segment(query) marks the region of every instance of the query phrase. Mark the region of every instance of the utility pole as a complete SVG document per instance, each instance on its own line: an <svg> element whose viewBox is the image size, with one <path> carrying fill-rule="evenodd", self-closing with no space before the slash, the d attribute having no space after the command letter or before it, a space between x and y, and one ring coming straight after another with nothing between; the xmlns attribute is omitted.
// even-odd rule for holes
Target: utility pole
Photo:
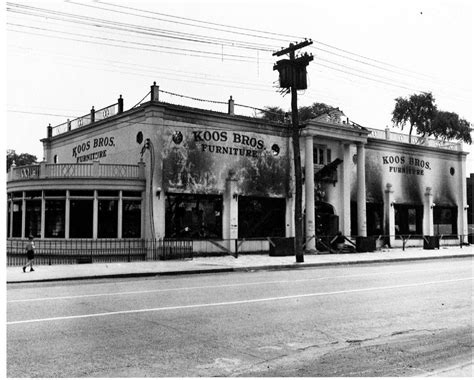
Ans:
<svg viewBox="0 0 474 380"><path fill-rule="evenodd" d="M295 51L312 44L312 40L306 40L296 44L290 43L289 47L273 53L273 56L281 56L289 53L289 59L284 59L277 62L274 66L274 70L278 70L280 75L280 87L285 88L291 93L292 123L292 142L294 158L295 184L295 213L294 217L295 227L295 250L296 262L304 262L303 245L303 224L302 201L302 174L300 148L299 140L300 134L299 120L297 100L297 89L307 89L306 72L306 67L314 56L306 54L296 58Z"/></svg>

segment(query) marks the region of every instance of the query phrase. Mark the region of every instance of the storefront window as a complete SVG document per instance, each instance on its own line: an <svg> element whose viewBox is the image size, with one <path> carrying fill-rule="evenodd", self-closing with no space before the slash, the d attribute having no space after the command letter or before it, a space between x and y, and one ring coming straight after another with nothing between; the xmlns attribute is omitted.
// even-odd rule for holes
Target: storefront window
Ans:
<svg viewBox="0 0 474 380"><path fill-rule="evenodd" d="M13 209L13 220L12 233L12 237L21 237L22 229L22 200L15 200L12 205Z"/></svg>
<svg viewBox="0 0 474 380"><path fill-rule="evenodd" d="M40 237L41 235L41 199L36 199L32 200L26 200L26 204L25 237L29 236Z"/></svg>
<svg viewBox="0 0 474 380"><path fill-rule="evenodd" d="M47 199L45 202L45 238L65 238L65 199Z"/></svg>
<svg viewBox="0 0 474 380"><path fill-rule="evenodd" d="M104 199L99 199L98 208L98 238L117 238L118 234L117 232L118 218L118 200Z"/></svg>
<svg viewBox="0 0 474 380"><path fill-rule="evenodd" d="M433 213L434 235L457 235L457 207L443 207L437 206L433 208Z"/></svg>
<svg viewBox="0 0 474 380"><path fill-rule="evenodd" d="M122 225L122 238L141 238L141 200L123 200Z"/></svg>
<svg viewBox="0 0 474 380"><path fill-rule="evenodd" d="M367 236L378 236L383 234L383 203L367 203L366 206Z"/></svg>
<svg viewBox="0 0 474 380"><path fill-rule="evenodd" d="M10 199L8 199L7 204L7 234L7 238L10 237L10 230L11 212L11 203Z"/></svg>
<svg viewBox="0 0 474 380"><path fill-rule="evenodd" d="M422 235L423 210L422 206L396 204L394 204L395 218L395 231L396 235Z"/></svg>
<svg viewBox="0 0 474 380"><path fill-rule="evenodd" d="M166 237L179 238L192 238L196 239L217 238L222 238L222 196L210 195L167 194L166 205L166 229L165 233Z"/></svg>
<svg viewBox="0 0 474 380"><path fill-rule="evenodd" d="M238 238L269 237L285 237L285 218L286 204L285 199L277 198L245 197L239 197L238 210L239 230Z"/></svg>
<svg viewBox="0 0 474 380"><path fill-rule="evenodd" d="M69 236L72 238L93 238L93 199L70 199L70 207Z"/></svg>

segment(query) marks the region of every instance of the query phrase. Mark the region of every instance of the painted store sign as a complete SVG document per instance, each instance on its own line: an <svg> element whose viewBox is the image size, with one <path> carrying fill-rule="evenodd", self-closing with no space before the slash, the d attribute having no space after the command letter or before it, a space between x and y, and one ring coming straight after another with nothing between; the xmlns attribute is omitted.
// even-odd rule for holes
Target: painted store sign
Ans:
<svg viewBox="0 0 474 380"><path fill-rule="evenodd" d="M434 202L438 204L453 205L455 203L458 180L457 172L452 168L453 162L432 154L428 155L422 155L414 153L390 152L375 149L366 149L366 193L368 202L383 203L386 187L390 183L394 192L394 201L409 204L423 204L427 187L432 188ZM355 201L357 192L356 169L354 164L351 188L351 198Z"/></svg>
<svg viewBox="0 0 474 380"><path fill-rule="evenodd" d="M105 136L84 141L76 145L72 149L72 157L75 158L77 163L81 163L96 160L107 156L107 149L102 149L108 147L115 147L114 136Z"/></svg>
<svg viewBox="0 0 474 380"><path fill-rule="evenodd" d="M424 159L420 158L416 158L411 156L397 155L387 155L382 157L382 162L384 166L388 166L389 172L412 175L424 175L426 170L432 170L430 162Z"/></svg>
<svg viewBox="0 0 474 380"><path fill-rule="evenodd" d="M226 181L230 172L235 173L239 194L243 195L264 196L286 196L289 173L287 145L287 139L283 137L262 135L256 133L198 128L182 128L170 128L164 131L163 170L163 179L168 191L175 191L197 193L219 193L224 191Z"/></svg>

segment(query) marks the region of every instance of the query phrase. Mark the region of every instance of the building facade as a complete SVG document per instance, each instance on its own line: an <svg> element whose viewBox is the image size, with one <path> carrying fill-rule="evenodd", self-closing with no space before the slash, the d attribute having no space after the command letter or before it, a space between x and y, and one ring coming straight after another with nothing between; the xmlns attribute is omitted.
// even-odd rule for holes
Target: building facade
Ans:
<svg viewBox="0 0 474 380"><path fill-rule="evenodd" d="M229 100L228 113L222 113L160 102L159 87L152 85L150 101L124 112L121 98L113 105L47 130L47 137L43 139L44 161L37 165L12 168L8 175L7 237L22 238L31 235L41 239L114 239L191 238L197 242L209 240L220 241L230 249L236 239L247 240L246 244L268 244L267 237L294 237L294 193L295 189L292 144L288 126L259 119L235 115L233 99ZM423 245L423 235L464 236L468 235L466 180L466 155L461 144L449 144L429 139L413 138L387 130L369 130L337 114L307 121L302 129L300 141L304 178L303 191L306 244L307 250L318 250L317 237L335 235L339 230L347 237L374 236L393 246L401 245L405 237Z"/></svg>

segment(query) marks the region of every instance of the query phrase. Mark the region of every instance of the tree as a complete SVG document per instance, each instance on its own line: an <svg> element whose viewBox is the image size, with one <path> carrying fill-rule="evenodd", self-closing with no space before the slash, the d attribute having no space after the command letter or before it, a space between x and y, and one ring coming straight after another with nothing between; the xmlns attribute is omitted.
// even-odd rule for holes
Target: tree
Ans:
<svg viewBox="0 0 474 380"><path fill-rule="evenodd" d="M424 93L420 94L413 94L408 99L400 97L395 99L396 104L392 114L392 122L394 122L395 126L400 126L402 130L405 125L409 122L410 128L409 135L411 140L413 128L416 127L417 134L425 135L426 131L429 131L431 122L434 118L436 111L436 107L434 103L434 99L431 93Z"/></svg>
<svg viewBox="0 0 474 380"><path fill-rule="evenodd" d="M302 122L315 118L324 114L329 113L334 110L339 110L339 109L328 105L324 103L319 103L315 102L310 106L305 106L299 107L298 111L299 115L299 120ZM273 107L267 106L264 110L260 111L261 118L265 120L270 121L285 123L287 118L291 113L285 111L279 107Z"/></svg>
<svg viewBox="0 0 474 380"><path fill-rule="evenodd" d="M33 155L26 153L17 154L15 150L8 149L10 150L7 150L7 158L6 156L7 164L7 173L14 161L16 166L20 166L29 165L37 162L37 157Z"/></svg>
<svg viewBox="0 0 474 380"><path fill-rule="evenodd" d="M416 133L424 137L427 136L433 136L437 138L461 140L469 144L472 143L470 123L466 120L462 119L455 113L438 110L434 103L435 101L431 93L424 93L420 95L414 94L407 99L399 97L395 99L396 103L392 115L392 121L396 126L400 126L402 130L408 122L410 125L409 137L411 138L413 127L416 127Z"/></svg>
<svg viewBox="0 0 474 380"><path fill-rule="evenodd" d="M445 138L449 140L453 139L462 140L468 144L472 144L471 132L470 123L465 120L460 118L456 113L443 111L438 111L436 114L431 126L431 130L429 134L438 137Z"/></svg>
<svg viewBox="0 0 474 380"><path fill-rule="evenodd" d="M261 118L268 121L276 122L285 123L285 119L287 118L288 112L285 112L282 108L278 107L267 106L265 109L260 111Z"/></svg>

